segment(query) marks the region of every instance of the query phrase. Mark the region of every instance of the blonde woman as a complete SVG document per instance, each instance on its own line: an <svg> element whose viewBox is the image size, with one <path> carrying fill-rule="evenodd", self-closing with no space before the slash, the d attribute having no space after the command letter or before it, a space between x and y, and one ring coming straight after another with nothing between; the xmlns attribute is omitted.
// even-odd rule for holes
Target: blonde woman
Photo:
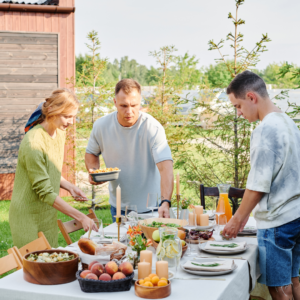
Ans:
<svg viewBox="0 0 300 300"><path fill-rule="evenodd" d="M9 220L14 246L21 247L34 240L38 237L38 232L42 231L45 235L52 247L58 247L57 210L81 222L85 231L89 228L90 220L87 216L69 205L58 195L60 187L68 191L74 196L80 196L85 197L84 193L77 187L62 177L61 174L64 156L65 132L68 127L73 124L74 117L76 116L79 104L74 94L70 91L66 89L58 89L53 92L49 98L42 104L38 108L33 114L26 125L25 132L27 132L20 145L12 198L9 213ZM93 229L97 229L93 223Z"/></svg>

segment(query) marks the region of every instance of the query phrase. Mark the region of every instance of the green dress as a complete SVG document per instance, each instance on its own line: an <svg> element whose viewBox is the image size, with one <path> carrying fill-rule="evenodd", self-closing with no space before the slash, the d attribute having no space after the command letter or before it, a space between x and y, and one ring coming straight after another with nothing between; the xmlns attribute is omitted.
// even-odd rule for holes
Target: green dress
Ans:
<svg viewBox="0 0 300 300"><path fill-rule="evenodd" d="M11 203L9 211L9 221L14 245L19 248L38 238L38 232L42 231L52 247L58 247L57 209L53 208L53 204L59 192L62 167L64 155L65 133L58 129L54 139L49 135L41 125L37 125L25 135L20 145L18 156L18 160Z"/></svg>

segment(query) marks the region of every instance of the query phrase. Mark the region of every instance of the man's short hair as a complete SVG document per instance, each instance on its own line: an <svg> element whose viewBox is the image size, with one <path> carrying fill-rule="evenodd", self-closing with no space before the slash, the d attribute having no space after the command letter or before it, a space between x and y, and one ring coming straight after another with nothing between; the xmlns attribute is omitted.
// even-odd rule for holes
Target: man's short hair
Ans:
<svg viewBox="0 0 300 300"><path fill-rule="evenodd" d="M118 82L115 88L115 95L117 95L122 89L125 94L128 94L133 91L132 90L136 89L141 95L141 85L136 81L132 79L122 79L122 80Z"/></svg>
<svg viewBox="0 0 300 300"><path fill-rule="evenodd" d="M268 97L268 93L266 87L266 85L262 78L256 74L248 70L245 71L239 74L233 79L229 85L226 90L227 94L234 94L235 98L245 99L247 93L252 91L258 93L262 98Z"/></svg>

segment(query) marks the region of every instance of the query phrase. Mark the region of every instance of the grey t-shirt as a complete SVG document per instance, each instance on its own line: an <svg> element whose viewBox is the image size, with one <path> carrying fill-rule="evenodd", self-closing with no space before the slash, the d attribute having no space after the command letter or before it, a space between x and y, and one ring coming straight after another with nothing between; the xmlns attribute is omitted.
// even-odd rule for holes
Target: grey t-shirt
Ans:
<svg viewBox="0 0 300 300"><path fill-rule="evenodd" d="M266 193L265 194L255 208L254 215L259 229L264 229L276 227L287 223L300 217L300 132L293 120L288 117L285 113L276 113L275 112L267 115L256 129L252 133L250 151L251 169L248 176L247 185L247 189Z"/></svg>
<svg viewBox="0 0 300 300"><path fill-rule="evenodd" d="M117 111L110 114L97 120L94 124L89 140L86 152L98 156L102 154L106 167L117 167L121 170L118 180L110 182L109 187L110 198L109 202L112 206L116 207L116 189L119 184L121 188L121 201L122 211L128 204L137 205L138 212L143 212L147 211L146 204L148 193L153 193L157 192L160 197L160 174L156 165L157 163L168 160L172 160L171 152L168 145L164 129L159 122L147 113L141 112L137 122L131 127L124 127L120 125L117 119Z"/></svg>

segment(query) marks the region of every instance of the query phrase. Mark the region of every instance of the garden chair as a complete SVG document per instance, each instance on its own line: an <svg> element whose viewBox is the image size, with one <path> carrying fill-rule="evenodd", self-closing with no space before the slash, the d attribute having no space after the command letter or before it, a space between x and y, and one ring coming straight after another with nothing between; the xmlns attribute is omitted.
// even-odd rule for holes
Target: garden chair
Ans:
<svg viewBox="0 0 300 300"><path fill-rule="evenodd" d="M229 198L232 204L232 213L234 214L238 208L239 206L239 200L237 199L242 199L245 191L245 189L233 188L232 186L229 190ZM205 208L205 196L209 196L218 197L219 195L219 191L217 187L206 187L202 184L200 184L200 196L201 204L203 207L204 210Z"/></svg>
<svg viewBox="0 0 300 300"><path fill-rule="evenodd" d="M66 222L63 223L59 218L57 221L57 222L61 232L63 234L64 238L68 245L72 244L73 243L69 235L69 233L71 233L79 230L83 228L82 224L78 221L74 219L70 221ZM92 209L89 209L89 213L87 216L92 219L96 219L97 217Z"/></svg>
<svg viewBox="0 0 300 300"><path fill-rule="evenodd" d="M19 249L15 246L7 250L8 253L10 253L14 252L18 257L22 264L23 262L23 258L26 254L34 251L47 250L52 249L52 248L48 241L43 233L44 232L38 232L38 238L35 240L22 247Z"/></svg>
<svg viewBox="0 0 300 300"><path fill-rule="evenodd" d="M17 270L24 268L23 267L22 263L19 257L13 248L12 248L8 250L9 254L7 256L0 258L0 275L1 275L5 273L14 269L18 269Z"/></svg>

